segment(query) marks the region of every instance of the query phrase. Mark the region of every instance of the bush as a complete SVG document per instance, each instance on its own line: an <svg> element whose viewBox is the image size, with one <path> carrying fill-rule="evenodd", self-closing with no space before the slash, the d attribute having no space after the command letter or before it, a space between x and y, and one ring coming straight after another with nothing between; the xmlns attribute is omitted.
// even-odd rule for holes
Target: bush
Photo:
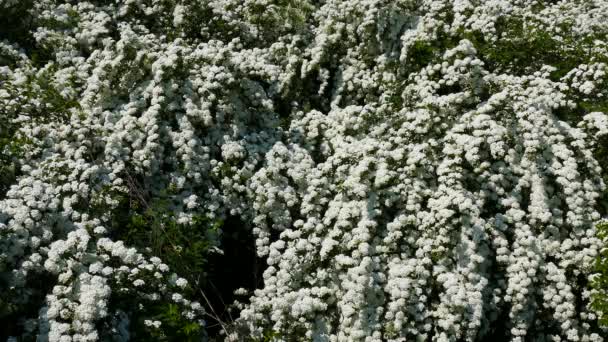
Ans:
<svg viewBox="0 0 608 342"><path fill-rule="evenodd" d="M322 1L260 0L0 1L0 64L0 296L1 340L75 341L126 340L382 341L387 340L479 341L491 338L514 341L602 341L605 334L604 225L594 226L607 215L605 145L608 127L607 1L564 1L330 0Z"/></svg>

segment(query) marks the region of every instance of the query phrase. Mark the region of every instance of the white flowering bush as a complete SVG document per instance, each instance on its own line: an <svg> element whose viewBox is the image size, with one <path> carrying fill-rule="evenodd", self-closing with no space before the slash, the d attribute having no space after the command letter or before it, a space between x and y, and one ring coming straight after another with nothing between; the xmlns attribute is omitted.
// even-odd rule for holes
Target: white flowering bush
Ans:
<svg viewBox="0 0 608 342"><path fill-rule="evenodd" d="M0 317L0 338L12 341L225 340L284 341L480 341L491 338L514 341L603 341L607 335L602 277L606 243L595 227L608 213L605 178L608 125L608 1L474 0L128 0L124 1L0 0ZM225 322L204 293L215 274L206 259L220 260L225 236L241 237L243 250L254 246L264 279L246 289L234 282L235 294L240 296L232 322ZM214 334L210 322L221 326L221 334Z"/></svg>

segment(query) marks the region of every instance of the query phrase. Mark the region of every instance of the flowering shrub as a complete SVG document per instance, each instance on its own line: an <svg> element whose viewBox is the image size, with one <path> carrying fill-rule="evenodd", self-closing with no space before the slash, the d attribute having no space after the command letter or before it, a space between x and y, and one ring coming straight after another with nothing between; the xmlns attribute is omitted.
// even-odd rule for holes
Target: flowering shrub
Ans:
<svg viewBox="0 0 608 342"><path fill-rule="evenodd" d="M601 260L605 247L595 225L606 215L604 142L608 131L608 1L474 0L230 0L0 1L0 94L0 324L12 327L0 334L11 341L182 340L209 339L207 319L218 319L227 340L404 341L476 341L491 337L515 341L602 341L606 335ZM202 291L209 255L221 253L222 235L253 234L257 256L265 262L260 288L239 289L238 316L229 325L219 319ZM231 217L243 225L223 225Z"/></svg>

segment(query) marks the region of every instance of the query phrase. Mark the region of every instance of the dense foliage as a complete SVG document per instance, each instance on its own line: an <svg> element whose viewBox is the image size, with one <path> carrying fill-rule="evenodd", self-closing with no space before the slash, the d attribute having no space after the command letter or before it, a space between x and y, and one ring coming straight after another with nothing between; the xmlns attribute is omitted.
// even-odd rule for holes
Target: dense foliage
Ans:
<svg viewBox="0 0 608 342"><path fill-rule="evenodd" d="M603 341L608 334L608 234L603 220L608 214L607 175L608 161L608 0L475 0L0 0L0 339L11 341L194 341L214 339L265 341L484 341Z"/></svg>

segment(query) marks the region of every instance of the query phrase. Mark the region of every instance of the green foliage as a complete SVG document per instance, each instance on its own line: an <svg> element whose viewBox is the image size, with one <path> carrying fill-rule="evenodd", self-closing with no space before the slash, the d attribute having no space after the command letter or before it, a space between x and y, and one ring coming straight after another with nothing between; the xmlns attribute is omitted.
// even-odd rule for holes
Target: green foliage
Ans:
<svg viewBox="0 0 608 342"><path fill-rule="evenodd" d="M262 341L264 342L268 342L273 341L278 338L280 337L280 333L273 330L269 330L265 332Z"/></svg>
<svg viewBox="0 0 608 342"><path fill-rule="evenodd" d="M136 342L138 340L145 341L152 337L154 341L200 341L203 335L203 331L200 325L187 319L180 313L180 308L175 304L162 302L146 308L146 316L138 317L133 328ZM157 329L148 326L143 322L147 319L161 321L161 329Z"/></svg>
<svg viewBox="0 0 608 342"><path fill-rule="evenodd" d="M141 184L128 174L130 193L102 191L101 196L109 194L121 202L113 212L111 223L113 234L115 239L124 241L127 246L133 246L151 256L159 257L174 273L188 280L189 286L181 291L187 298L204 304L202 288L208 275L208 258L212 250L217 248L223 220L210 220L200 215L194 215L191 221L184 223L178 222L175 212L177 194L175 189L170 186L156 194L144 193ZM136 309L138 303L147 301L141 298L137 299L127 294L118 294L113 296L111 305L130 312L132 316L130 331L136 341L152 340L157 341L199 341L207 333L200 324L183 316L183 309L167 300L150 302L141 309ZM146 325L145 320L161 321L161 328L157 329ZM104 210L101 205L97 210Z"/></svg>
<svg viewBox="0 0 608 342"><path fill-rule="evenodd" d="M170 334L173 336L178 336L182 335L185 337L191 337L195 335L200 331L200 327L196 324L192 322L185 321L180 313L178 305L172 304L163 304L162 306L165 310L161 314L153 318L156 318L170 327L174 330L175 334Z"/></svg>
<svg viewBox="0 0 608 342"><path fill-rule="evenodd" d="M0 22L3 22L0 26L0 40L4 40L7 39L20 45L26 49L34 44L34 40L30 32L32 25L32 18L29 13L35 1L33 0L21 0L23 1L18 1L14 4L7 7L5 4L0 4ZM0 56L0 66L5 62L4 56Z"/></svg>
<svg viewBox="0 0 608 342"><path fill-rule="evenodd" d="M30 141L26 138L16 138L10 134L4 133L0 126L0 198L2 198L8 189L8 188L14 181L18 173L17 166L15 159L21 156L25 148Z"/></svg>
<svg viewBox="0 0 608 342"><path fill-rule="evenodd" d="M544 30L542 24L531 25L527 20L519 17L499 17L495 24L497 33L501 38L496 41L488 41L480 31L461 32L462 36L472 41L480 55L490 70L507 71L522 75L538 70L544 65L551 65L557 69L551 74L551 79L558 80L570 70L594 57L602 59L602 56L593 56L588 52L595 38L590 36L581 39L568 35L558 38L554 33ZM563 24L562 31L569 32L573 23Z"/></svg>
<svg viewBox="0 0 608 342"><path fill-rule="evenodd" d="M48 70L35 81L40 88L40 94L42 94L42 99L46 106L45 110L48 117L49 113L55 120L59 119L65 121L69 120L70 110L73 108L79 109L80 107L78 100L62 96L57 87L48 80L54 72L53 70ZM41 113L40 117L44 117Z"/></svg>
<svg viewBox="0 0 608 342"><path fill-rule="evenodd" d="M281 340L281 336L280 332L273 330L264 330L264 331L260 337L251 337L246 341L255 342L269 342Z"/></svg>
<svg viewBox="0 0 608 342"><path fill-rule="evenodd" d="M186 224L178 223L172 208L170 189L162 192L159 196L154 198L147 203L142 201L133 201L129 204L122 202L129 207L129 212L122 213L123 217L117 219L114 223L120 225L115 228L119 233L118 238L125 241L127 245L132 245L144 249L148 248L150 255L159 257L175 272L183 276L191 275L193 279L187 279L192 281L205 274L204 266L210 249L218 245L219 233L223 223L221 220L213 222L199 215L195 215L191 223Z"/></svg>
<svg viewBox="0 0 608 342"><path fill-rule="evenodd" d="M277 32L276 28L281 28L281 26L288 30L298 31L300 29L304 28L308 16L313 12L314 8L308 1L294 0L272 0L269 4L258 2L252 2L247 5L247 18L250 22L263 28L262 33L276 35L272 38L276 39L278 35L285 32ZM268 28L275 28L275 30L268 30Z"/></svg>
<svg viewBox="0 0 608 342"><path fill-rule="evenodd" d="M407 64L414 70L418 70L425 66L429 64L435 59L439 57L441 50L436 46L431 45L435 42L428 41L418 40L408 49L408 57Z"/></svg>
<svg viewBox="0 0 608 342"><path fill-rule="evenodd" d="M608 136L604 135L599 137L598 141L594 149L594 157L599 163L603 170L602 177L605 184L608 184L608 173L605 171L608 170ZM608 216L608 191L603 191L605 192L600 193L600 198L598 198L597 211L604 217ZM598 234L601 233L602 229L601 227L598 227ZM603 113L608 113L608 107L605 112Z"/></svg>
<svg viewBox="0 0 608 342"><path fill-rule="evenodd" d="M597 291L593 296L591 306L598 314L598 320L601 325L608 326L608 222L603 222L597 225L597 236L605 242L605 247L600 252L596 260L595 269L597 275L591 283L591 287Z"/></svg>
<svg viewBox="0 0 608 342"><path fill-rule="evenodd" d="M586 113L595 112L599 112L608 113L608 100L598 100L594 101L583 101L578 104Z"/></svg>

